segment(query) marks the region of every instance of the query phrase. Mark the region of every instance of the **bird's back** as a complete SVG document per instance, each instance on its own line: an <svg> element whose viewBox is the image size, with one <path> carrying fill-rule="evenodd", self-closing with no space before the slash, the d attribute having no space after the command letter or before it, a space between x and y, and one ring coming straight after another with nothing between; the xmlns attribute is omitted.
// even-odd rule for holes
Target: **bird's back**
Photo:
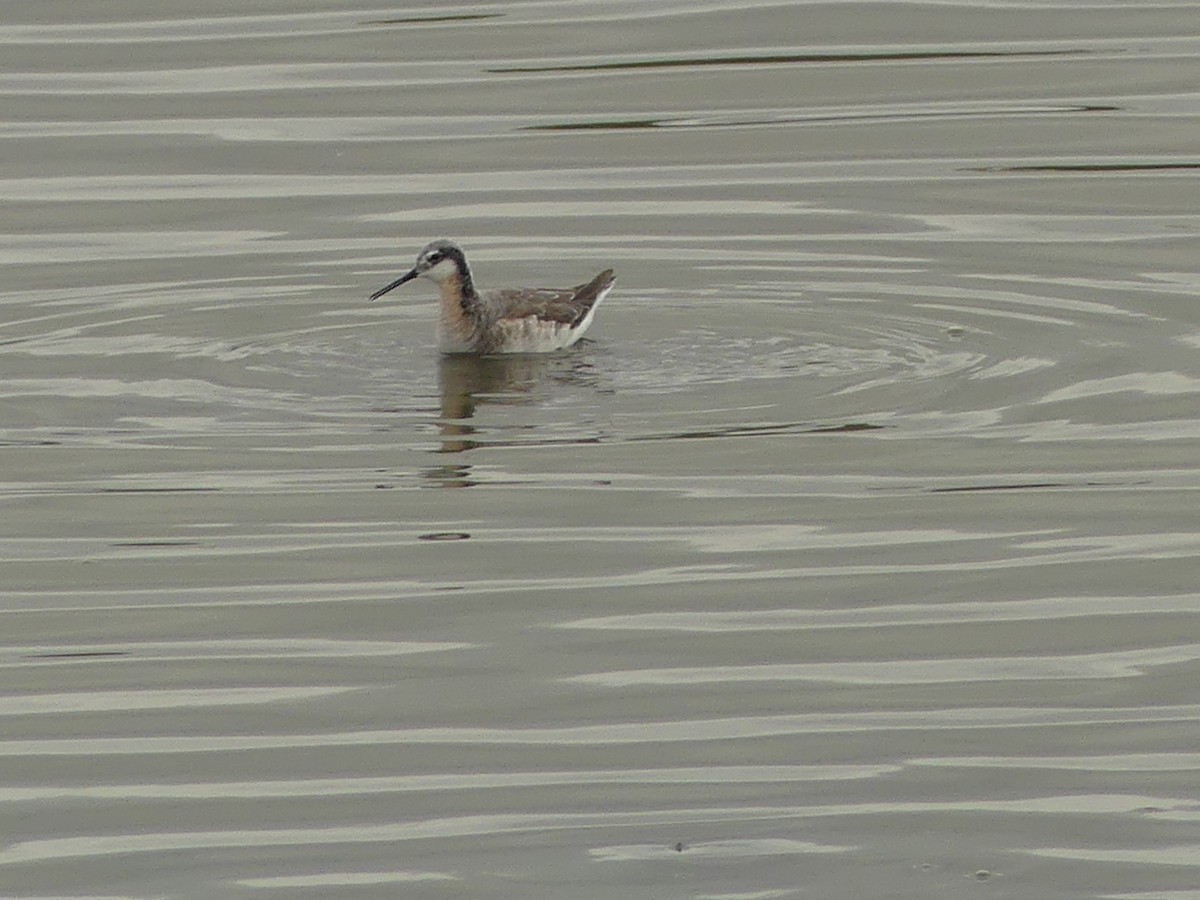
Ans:
<svg viewBox="0 0 1200 900"><path fill-rule="evenodd" d="M615 282L615 277L611 268L599 274L590 282L566 289L536 288L504 289L490 292L486 295L485 303L495 320L518 319L533 317L543 321L574 327L578 325L589 315Z"/></svg>
<svg viewBox="0 0 1200 900"><path fill-rule="evenodd" d="M565 348L575 343L589 326L596 308L610 290L615 280L612 270L605 270L589 282L567 289L528 288L506 289L489 292L482 298L487 322L479 342L482 352L545 352Z"/></svg>

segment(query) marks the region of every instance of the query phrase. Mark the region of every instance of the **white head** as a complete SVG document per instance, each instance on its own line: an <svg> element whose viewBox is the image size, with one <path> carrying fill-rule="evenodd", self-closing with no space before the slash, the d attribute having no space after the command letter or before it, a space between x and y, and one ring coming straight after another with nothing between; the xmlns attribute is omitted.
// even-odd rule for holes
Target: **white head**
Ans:
<svg viewBox="0 0 1200 900"><path fill-rule="evenodd" d="M419 275L429 278L439 284L452 276L461 276L467 268L463 251L452 241L443 239L429 243L419 254L414 269Z"/></svg>
<svg viewBox="0 0 1200 900"><path fill-rule="evenodd" d="M462 250L457 244L450 240L442 239L430 243L423 248L417 258L415 266L403 276L373 294L369 299L374 300L395 288L419 276L424 276L440 284L453 277L458 277L465 293L472 294L474 290L469 269Z"/></svg>

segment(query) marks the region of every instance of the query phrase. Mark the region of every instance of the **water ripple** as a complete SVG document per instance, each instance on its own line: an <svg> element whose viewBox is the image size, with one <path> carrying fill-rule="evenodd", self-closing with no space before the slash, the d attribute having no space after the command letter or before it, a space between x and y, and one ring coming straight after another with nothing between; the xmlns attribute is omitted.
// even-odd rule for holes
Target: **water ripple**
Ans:
<svg viewBox="0 0 1200 900"><path fill-rule="evenodd" d="M558 746L693 743L807 734L860 734L912 730L933 732L1008 728L1110 726L1121 724L1192 723L1200 720L1200 705L1178 705L1129 708L957 708L908 711L822 713L642 722L614 722L596 725L535 728L424 728L308 734L271 734L105 738L0 740L0 757L197 753L349 746L432 744L449 746L464 745ZM314 693L336 694L353 688L312 689ZM249 702L258 702L259 695L251 693Z"/></svg>

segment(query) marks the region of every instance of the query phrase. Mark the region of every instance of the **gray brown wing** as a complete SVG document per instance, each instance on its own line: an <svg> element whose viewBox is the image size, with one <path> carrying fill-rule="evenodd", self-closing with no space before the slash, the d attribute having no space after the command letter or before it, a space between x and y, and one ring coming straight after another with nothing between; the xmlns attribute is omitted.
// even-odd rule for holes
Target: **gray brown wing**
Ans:
<svg viewBox="0 0 1200 900"><path fill-rule="evenodd" d="M497 310L499 319L520 319L533 316L544 321L550 321L573 326L582 321L600 297L612 284L615 280L612 270L606 270L587 283L568 289L525 288L495 291L488 295L489 303Z"/></svg>

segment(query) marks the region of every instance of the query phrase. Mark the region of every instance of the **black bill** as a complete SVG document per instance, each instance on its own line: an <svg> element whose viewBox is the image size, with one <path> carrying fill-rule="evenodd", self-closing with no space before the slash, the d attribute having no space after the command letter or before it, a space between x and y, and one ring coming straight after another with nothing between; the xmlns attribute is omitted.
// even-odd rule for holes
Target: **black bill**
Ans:
<svg viewBox="0 0 1200 900"><path fill-rule="evenodd" d="M421 273L415 268L404 275L376 292L369 297L370 302L375 300L399 286L417 277Z"/></svg>

